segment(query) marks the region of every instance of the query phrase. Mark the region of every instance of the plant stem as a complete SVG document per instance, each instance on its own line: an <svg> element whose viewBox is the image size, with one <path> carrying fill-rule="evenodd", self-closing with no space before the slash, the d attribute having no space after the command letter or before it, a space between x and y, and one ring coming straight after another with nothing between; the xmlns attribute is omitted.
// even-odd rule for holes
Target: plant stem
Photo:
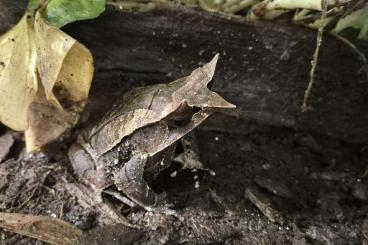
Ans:
<svg viewBox="0 0 368 245"><path fill-rule="evenodd" d="M327 15L327 4L325 0L322 0L322 12L321 21L320 25L318 29L317 40L316 46L311 63L310 78L307 89L305 90L303 102L303 103L301 108L303 113L307 110L307 105L313 85L314 85L315 77L315 73L318 61L320 47L322 42L322 38L325 24L325 20Z"/></svg>

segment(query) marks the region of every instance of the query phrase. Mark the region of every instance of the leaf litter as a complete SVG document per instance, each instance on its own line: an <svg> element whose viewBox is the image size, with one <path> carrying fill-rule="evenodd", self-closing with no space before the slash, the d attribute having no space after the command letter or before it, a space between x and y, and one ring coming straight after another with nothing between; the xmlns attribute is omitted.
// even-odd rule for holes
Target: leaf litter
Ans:
<svg viewBox="0 0 368 245"><path fill-rule="evenodd" d="M93 60L90 51L79 42L47 22L42 15L42 8L33 14L28 10L18 24L0 38L0 55L1 59L0 72L0 121L12 129L25 132L25 138L28 151L37 151L46 144L56 139L68 129L72 128L77 122L86 103L93 76Z"/></svg>

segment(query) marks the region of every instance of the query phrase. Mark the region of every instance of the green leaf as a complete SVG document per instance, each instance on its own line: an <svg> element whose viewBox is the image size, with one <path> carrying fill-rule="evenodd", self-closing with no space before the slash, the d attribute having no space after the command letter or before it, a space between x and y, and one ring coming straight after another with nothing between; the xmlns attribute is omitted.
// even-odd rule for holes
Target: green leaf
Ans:
<svg viewBox="0 0 368 245"><path fill-rule="evenodd" d="M38 4L39 4L39 0L29 0L28 7L28 9L33 9L37 8Z"/></svg>
<svg viewBox="0 0 368 245"><path fill-rule="evenodd" d="M336 26L333 30L332 32L334 33L338 33L347 28L354 28L360 30L358 37L358 39L363 39L368 40L368 7L367 7L354 11L354 12L339 20Z"/></svg>
<svg viewBox="0 0 368 245"><path fill-rule="evenodd" d="M45 5L45 4L47 0L29 0L29 2L27 8L27 9L30 13L34 14L36 10Z"/></svg>
<svg viewBox="0 0 368 245"><path fill-rule="evenodd" d="M51 0L48 4L43 15L50 24L59 28L69 23L80 20L91 19L98 17L105 9L105 0Z"/></svg>

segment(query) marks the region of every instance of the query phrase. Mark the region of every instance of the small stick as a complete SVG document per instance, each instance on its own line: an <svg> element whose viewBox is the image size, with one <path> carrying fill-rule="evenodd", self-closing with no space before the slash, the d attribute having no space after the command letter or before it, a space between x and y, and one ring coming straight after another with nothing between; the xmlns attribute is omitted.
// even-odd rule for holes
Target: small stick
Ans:
<svg viewBox="0 0 368 245"><path fill-rule="evenodd" d="M322 7L323 7L322 11L321 22L318 29L317 40L316 48L315 49L311 63L310 78L307 88L305 91L302 107L301 108L304 113L307 109L307 105L310 95L315 79L315 71L317 66L319 54L320 47L322 42L322 38L324 29L325 23L324 24L327 14L327 4L325 0L322 0Z"/></svg>
<svg viewBox="0 0 368 245"><path fill-rule="evenodd" d="M0 212L0 227L9 231L44 241L54 245L72 245L77 244L82 234L81 230L80 230L75 226L64 221L60 219L43 216L28 215L16 213L8 213Z"/></svg>

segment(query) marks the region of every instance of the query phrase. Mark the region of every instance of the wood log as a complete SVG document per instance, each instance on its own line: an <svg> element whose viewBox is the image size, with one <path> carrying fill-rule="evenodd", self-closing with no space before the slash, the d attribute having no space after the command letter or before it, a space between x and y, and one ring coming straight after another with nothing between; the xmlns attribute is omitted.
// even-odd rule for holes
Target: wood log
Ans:
<svg viewBox="0 0 368 245"><path fill-rule="evenodd" d="M309 103L310 109L305 112L301 111L303 96L309 80L310 63L316 43L316 32L290 23L264 22L249 22L241 18L225 16L193 8L173 6L161 6L151 11L142 13L122 12L108 8L106 12L97 19L70 24L63 30L90 48L95 59L96 70L89 106L92 116L96 117L112 105L114 100L131 87L161 82L166 82L187 74L193 69L210 60L216 52L221 54L214 80L213 88L239 108L228 116L217 116L201 128L236 133L248 133L251 125L258 124L281 127L286 127L311 132L354 143L368 143L368 137L368 85L363 63L355 51L342 42L329 35L324 35L316 76L316 80ZM0 31L4 31L14 19L5 16L17 16L17 8L6 8L14 13L0 14ZM4 4L12 0L3 0L0 4L0 13Z"/></svg>
<svg viewBox="0 0 368 245"><path fill-rule="evenodd" d="M13 1L11 0L0 0L0 34L11 28L14 24L16 24L19 19L23 16L28 1L26 0Z"/></svg>

